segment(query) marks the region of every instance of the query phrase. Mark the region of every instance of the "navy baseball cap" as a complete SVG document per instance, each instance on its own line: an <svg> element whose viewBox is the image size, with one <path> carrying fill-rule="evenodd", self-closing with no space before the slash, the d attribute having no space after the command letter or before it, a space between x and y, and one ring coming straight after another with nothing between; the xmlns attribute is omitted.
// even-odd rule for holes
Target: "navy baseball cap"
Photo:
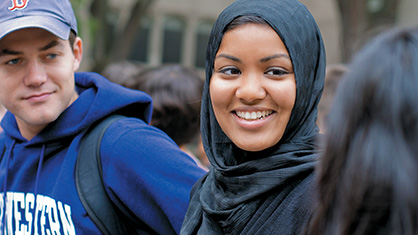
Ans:
<svg viewBox="0 0 418 235"><path fill-rule="evenodd" d="M69 38L70 31L73 30L77 35L77 23L71 4L68 0L0 0L0 39L6 35L14 31L26 28L40 28L49 31L61 39L66 40Z"/></svg>

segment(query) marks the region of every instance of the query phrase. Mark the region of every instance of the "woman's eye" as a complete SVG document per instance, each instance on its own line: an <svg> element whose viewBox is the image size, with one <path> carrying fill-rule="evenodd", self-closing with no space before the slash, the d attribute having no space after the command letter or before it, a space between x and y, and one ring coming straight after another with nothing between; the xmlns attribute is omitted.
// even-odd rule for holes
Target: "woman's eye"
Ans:
<svg viewBox="0 0 418 235"><path fill-rule="evenodd" d="M288 74L288 72L287 71L283 69L275 68L276 69L271 69L265 72L265 74L269 75L278 76L282 76Z"/></svg>
<svg viewBox="0 0 418 235"><path fill-rule="evenodd" d="M225 69L221 69L220 72L227 75L237 75L241 73L241 71L239 69L235 68L223 68Z"/></svg>

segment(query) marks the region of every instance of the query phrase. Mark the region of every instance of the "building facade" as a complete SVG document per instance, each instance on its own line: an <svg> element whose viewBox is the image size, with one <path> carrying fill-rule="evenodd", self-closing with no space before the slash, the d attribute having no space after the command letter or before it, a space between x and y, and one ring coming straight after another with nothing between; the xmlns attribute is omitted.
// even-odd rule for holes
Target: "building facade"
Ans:
<svg viewBox="0 0 418 235"><path fill-rule="evenodd" d="M220 12L235 0L155 0L147 15L142 18L141 23L141 27L136 38L134 50L131 53L129 59L141 62L147 65L154 66L166 63L180 63L187 66L202 69L204 68L205 55L207 41L213 24ZM323 36L327 54L327 64L334 64L340 62L340 40L339 17L335 0L301 0L311 12L316 20ZM418 0L402 0L398 21L398 25L407 26L418 25ZM115 2L120 8L122 0L119 0ZM371 1L386 1L384 0L368 0ZM124 5L129 7L129 3Z"/></svg>

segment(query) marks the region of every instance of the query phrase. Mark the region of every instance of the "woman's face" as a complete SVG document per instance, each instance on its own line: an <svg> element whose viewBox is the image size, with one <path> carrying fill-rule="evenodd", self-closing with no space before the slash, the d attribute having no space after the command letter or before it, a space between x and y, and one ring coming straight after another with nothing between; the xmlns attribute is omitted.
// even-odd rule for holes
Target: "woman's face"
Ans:
<svg viewBox="0 0 418 235"><path fill-rule="evenodd" d="M225 134L240 148L247 151L258 151L266 149L278 143L282 137L290 118L291 113L294 106L296 94L296 84L291 61L285 46L276 32L268 26L251 23L239 26L225 33L214 61L214 71L210 83L210 93L213 109L217 120Z"/></svg>

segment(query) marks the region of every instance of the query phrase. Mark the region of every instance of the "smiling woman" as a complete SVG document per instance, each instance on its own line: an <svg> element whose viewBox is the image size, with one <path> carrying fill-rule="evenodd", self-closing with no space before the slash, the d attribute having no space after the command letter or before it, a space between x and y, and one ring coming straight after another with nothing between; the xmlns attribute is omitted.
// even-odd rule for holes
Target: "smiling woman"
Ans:
<svg viewBox="0 0 418 235"><path fill-rule="evenodd" d="M215 59L214 70L210 84L210 94L212 98L212 105L217 120L223 131L239 148L249 151L259 151L275 145L281 138L284 132L294 105L296 94L296 83L294 77L292 64L285 46L275 31L270 27L252 23L248 23L226 32ZM261 44L257 42L266 42Z"/></svg>
<svg viewBox="0 0 418 235"><path fill-rule="evenodd" d="M317 108L324 84L325 70L325 53L321 35L314 19L304 5L294 0L273 1L269 0L238 0L224 10L216 21L209 40L206 60L206 80L203 93L201 119L202 138L206 154L212 165L211 171L195 185L188 210L180 234L300 234L312 214L314 194L314 175L313 171L316 158L315 148L318 131L316 124Z"/></svg>
<svg viewBox="0 0 418 235"><path fill-rule="evenodd" d="M0 213L0 234L15 234L23 232L30 234L178 234L188 205L190 191L194 182L206 172L165 133L154 126L149 125L153 107L152 99L148 94L123 87L96 73L90 72L77 72L83 56L83 43L77 32L77 23L70 0L15 1L0 1L0 102L8 110L1 121L0 144L0 211L8 213ZM125 117L112 123L101 136L95 167L99 164L101 169L99 183L105 192L102 196L110 200L111 208L86 207L74 172L80 162L79 153L86 136L92 128L105 124L104 120L120 115ZM102 222L99 213L108 219L117 216L125 223ZM89 198L102 205L101 198L89 193ZM88 183L83 177L80 183Z"/></svg>

